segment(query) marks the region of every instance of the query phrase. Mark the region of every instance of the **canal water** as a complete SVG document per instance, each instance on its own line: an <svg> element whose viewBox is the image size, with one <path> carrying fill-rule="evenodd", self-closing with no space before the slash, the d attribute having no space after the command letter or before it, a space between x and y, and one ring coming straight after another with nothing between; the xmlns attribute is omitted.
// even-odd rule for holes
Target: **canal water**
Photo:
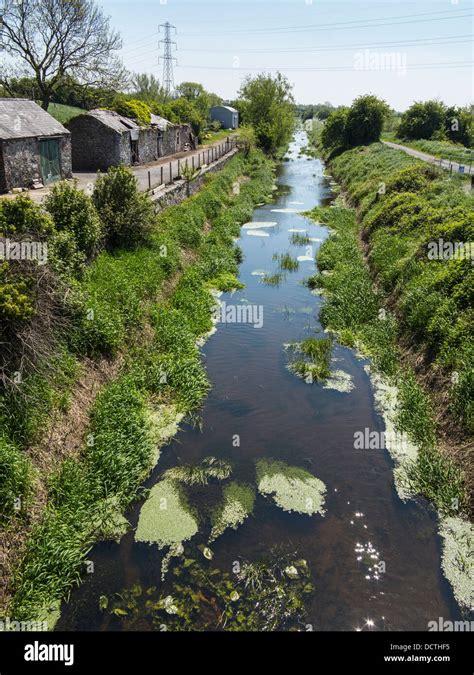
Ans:
<svg viewBox="0 0 474 675"><path fill-rule="evenodd" d="M233 462L235 479L255 483L255 459L268 457L304 468L327 484L325 516L288 513L278 508L271 499L258 495L254 512L237 530L228 530L212 544L214 566L231 571L233 561L240 559L256 560L266 555L273 545L282 544L309 562L315 588L308 601L308 621L314 630L427 630L428 622L442 617L447 620L461 619L461 613L440 567L441 543L436 531L437 516L425 500L402 502L394 488L393 463L387 451L354 449L354 433L366 429L382 431L385 424L375 409L373 391L362 360L353 350L334 344L332 368L350 375L353 388L345 392L300 380L286 368L290 357L283 345L323 333L317 317L324 299L312 293L302 282L315 271L314 254L328 234L326 227L314 223L298 212L331 203L331 189L321 161L299 153L308 141L304 132L297 133L289 151L289 161L281 162L273 201L255 210L252 221L277 224L257 230L242 229L239 244L245 256L239 273L246 289L220 298L228 304L250 303L264 311L261 328L248 323L222 323L201 349L212 387L202 411L202 430L186 425L165 449L146 487L154 485L165 469L178 464L196 463L210 454ZM90 554L94 570L64 604L57 630L109 630L110 622L99 609L99 598L136 585L160 587L161 556L156 547L135 542L132 530L118 543L106 542L96 545ZM287 252L310 259L301 261L297 272L288 272L278 287L262 283L262 270L272 274L279 268L272 255ZM311 239L311 252L290 242L295 229L305 231ZM375 573L368 560L376 553L386 572ZM126 516L135 528L141 504L136 504ZM240 436L240 446L233 442L236 435Z"/></svg>

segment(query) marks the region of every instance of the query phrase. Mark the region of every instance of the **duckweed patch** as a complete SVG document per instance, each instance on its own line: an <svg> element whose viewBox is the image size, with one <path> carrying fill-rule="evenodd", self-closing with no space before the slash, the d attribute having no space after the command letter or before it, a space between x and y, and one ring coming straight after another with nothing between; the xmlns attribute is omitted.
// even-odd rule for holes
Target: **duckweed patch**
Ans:
<svg viewBox="0 0 474 675"><path fill-rule="evenodd" d="M223 499L222 503L216 510L212 518L212 528L209 540L210 543L215 540L229 528L237 529L253 511L255 500L255 491L252 486L236 482L233 482L223 487Z"/></svg>
<svg viewBox="0 0 474 675"><path fill-rule="evenodd" d="M149 497L142 507L140 513L138 525L135 534L136 541L152 544L157 544L159 548L181 543L193 537L198 531L198 521L186 501L185 495L175 480L166 477L154 486L150 491Z"/></svg>
<svg viewBox="0 0 474 675"><path fill-rule="evenodd" d="M261 459L256 461L257 483L258 489L261 494L272 497L275 503L285 511L311 515L318 513L324 515L323 507L325 499L326 487L323 482L302 468L291 466L283 462L269 459Z"/></svg>

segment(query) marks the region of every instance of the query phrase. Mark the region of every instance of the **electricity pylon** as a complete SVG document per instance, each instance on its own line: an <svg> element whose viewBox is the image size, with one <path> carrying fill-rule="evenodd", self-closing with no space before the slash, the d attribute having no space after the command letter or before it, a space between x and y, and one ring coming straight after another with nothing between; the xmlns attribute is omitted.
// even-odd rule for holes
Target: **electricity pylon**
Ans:
<svg viewBox="0 0 474 675"><path fill-rule="evenodd" d="M159 57L159 63L163 60L163 85L168 95L172 97L175 87L174 83L173 66L175 61L177 66L177 59L172 56L172 52L177 50L177 43L171 40L172 31L176 34L177 32L176 27L167 22L159 26L159 32L161 33L164 28L164 39L159 41L159 45L164 44L164 55Z"/></svg>

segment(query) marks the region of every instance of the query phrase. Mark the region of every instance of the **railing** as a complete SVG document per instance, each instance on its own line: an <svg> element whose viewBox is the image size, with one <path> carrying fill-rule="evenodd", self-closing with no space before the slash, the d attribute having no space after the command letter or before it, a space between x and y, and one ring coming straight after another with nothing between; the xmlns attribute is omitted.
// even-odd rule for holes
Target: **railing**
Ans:
<svg viewBox="0 0 474 675"><path fill-rule="evenodd" d="M184 168L189 169L198 170L217 161L237 148L237 139L229 137L226 141L194 152L191 156L163 163L155 168L148 170L147 175L147 185L142 188L150 191L155 190L170 184L182 177L182 172Z"/></svg>

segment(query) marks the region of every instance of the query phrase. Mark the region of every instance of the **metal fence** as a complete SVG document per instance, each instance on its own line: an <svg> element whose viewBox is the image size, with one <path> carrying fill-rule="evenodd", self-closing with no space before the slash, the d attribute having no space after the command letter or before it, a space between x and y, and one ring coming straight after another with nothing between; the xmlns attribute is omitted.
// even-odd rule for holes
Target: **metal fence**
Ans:
<svg viewBox="0 0 474 675"><path fill-rule="evenodd" d="M164 162L154 168L148 170L146 176L139 177L139 182L146 181L146 185L142 185L142 189L150 191L169 184L182 177L182 172L186 169L198 170L215 162L235 149L237 145L237 139L229 137L221 143L213 145L209 147L190 152L188 156Z"/></svg>

